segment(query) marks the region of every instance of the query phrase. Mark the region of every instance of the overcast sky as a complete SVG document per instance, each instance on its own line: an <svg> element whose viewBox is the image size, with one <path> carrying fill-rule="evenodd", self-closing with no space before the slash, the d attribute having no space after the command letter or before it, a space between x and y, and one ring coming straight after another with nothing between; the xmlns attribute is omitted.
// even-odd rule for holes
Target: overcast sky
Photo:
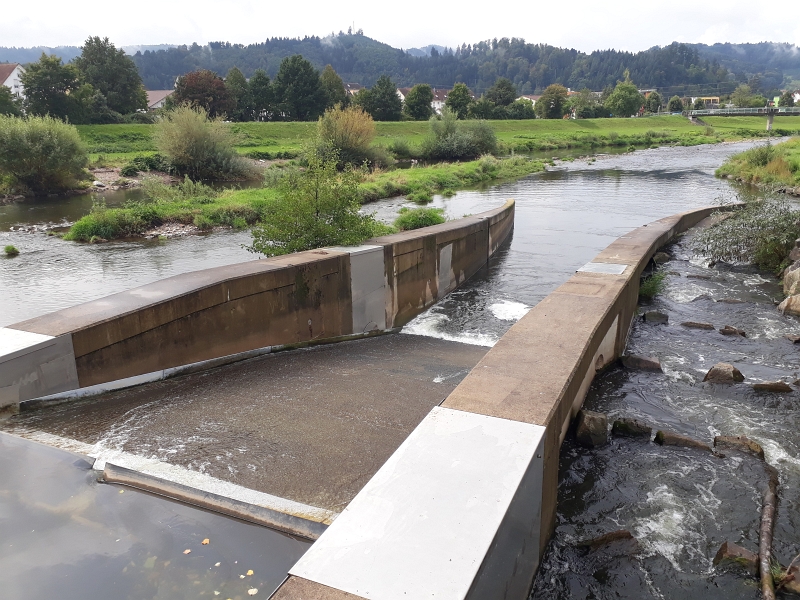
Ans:
<svg viewBox="0 0 800 600"><path fill-rule="evenodd" d="M800 44L800 0L774 0L767 2L736 0L673 3L588 1L552 2L540 0L492 2L470 0L463 2L383 2L308 0L282 3L239 0L169 0L153 3L128 3L91 0L40 0L34 3L7 1L0 20L0 46L41 46L80 45L89 36L109 37L117 46L126 45L223 41L248 44L272 37L322 36L354 26L368 36L398 47L408 48L434 44L452 46L499 37L523 37L527 42L546 43L587 51L610 48L635 51L676 41L713 43L774 41Z"/></svg>

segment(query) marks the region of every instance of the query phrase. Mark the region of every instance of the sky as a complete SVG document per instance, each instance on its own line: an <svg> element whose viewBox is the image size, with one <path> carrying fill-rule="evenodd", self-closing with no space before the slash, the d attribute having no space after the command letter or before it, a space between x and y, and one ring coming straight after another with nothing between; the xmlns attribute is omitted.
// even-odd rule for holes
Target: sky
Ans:
<svg viewBox="0 0 800 600"><path fill-rule="evenodd" d="M168 0L155 4L137 4L91 0L40 0L33 5L11 1L3 8L0 23L0 45L17 47L79 45L89 36L109 37L117 46L220 41L248 44L274 37L323 36L354 26L368 36L396 47L408 48L436 44L452 46L499 37L520 37L528 41L588 51L610 48L637 51L674 42L789 42L800 46L800 0L744 1L669 3L586 1L555 2L507 0L497 5L483 1L441 2L383 2L311 0L282 4L241 0Z"/></svg>

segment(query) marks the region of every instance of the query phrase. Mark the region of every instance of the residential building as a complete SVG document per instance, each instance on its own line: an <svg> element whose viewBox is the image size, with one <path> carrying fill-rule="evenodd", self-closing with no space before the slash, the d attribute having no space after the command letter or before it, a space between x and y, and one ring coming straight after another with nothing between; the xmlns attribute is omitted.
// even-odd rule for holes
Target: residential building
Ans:
<svg viewBox="0 0 800 600"><path fill-rule="evenodd" d="M167 98L174 93L174 90L153 90L151 91L147 91L147 98L148 110L155 110L163 107Z"/></svg>
<svg viewBox="0 0 800 600"><path fill-rule="evenodd" d="M531 102L531 104L535 106L536 102L541 98L541 95L522 95L517 98L517 100L523 100Z"/></svg>
<svg viewBox="0 0 800 600"><path fill-rule="evenodd" d="M17 63L0 63L0 83L10 89L13 94L20 98L24 98L24 88L21 82L21 75L25 72L23 67Z"/></svg>
<svg viewBox="0 0 800 600"><path fill-rule="evenodd" d="M345 89L348 95L353 96L365 86L363 86L357 83L344 83Z"/></svg>

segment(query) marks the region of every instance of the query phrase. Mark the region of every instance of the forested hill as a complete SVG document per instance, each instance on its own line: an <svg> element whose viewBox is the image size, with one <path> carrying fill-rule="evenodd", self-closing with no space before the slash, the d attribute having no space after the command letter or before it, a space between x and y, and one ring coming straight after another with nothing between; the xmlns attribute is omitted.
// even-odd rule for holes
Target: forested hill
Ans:
<svg viewBox="0 0 800 600"><path fill-rule="evenodd" d="M551 83L560 83L570 88L600 90L623 79L626 68L639 87L657 87L668 93L695 90L730 92L737 82L748 82L766 91L781 87L786 74L800 74L800 48L787 44L674 44L633 53L605 49L588 54L574 50L504 38L442 51L433 46L428 57L423 50L406 52L362 35L339 34L323 38L307 37L302 39L274 38L259 44L243 45L223 42L135 52L133 58L148 89L172 88L176 77L199 68L209 69L224 76L231 67L239 67L248 78L257 69L264 69L271 77L275 75L282 59L300 53L319 69L330 63L345 81L370 86L383 74L388 74L400 87L426 82L436 87L449 87L456 82L465 82L478 94L493 85L498 77L507 77L515 83L520 93L538 93ZM0 48L0 61L15 60L21 49ZM77 54L77 49L61 48L60 52L66 60Z"/></svg>

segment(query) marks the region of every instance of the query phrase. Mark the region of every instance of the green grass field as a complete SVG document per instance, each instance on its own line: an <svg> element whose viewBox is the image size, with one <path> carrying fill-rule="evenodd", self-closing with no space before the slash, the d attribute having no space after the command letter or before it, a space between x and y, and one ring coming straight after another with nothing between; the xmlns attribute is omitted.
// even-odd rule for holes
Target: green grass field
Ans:
<svg viewBox="0 0 800 600"><path fill-rule="evenodd" d="M664 116L622 119L491 121L499 142L501 153L550 150L562 148L598 148L614 146L692 145L766 136L766 117L714 117L706 119L711 128L694 125L681 116ZM291 158L298 155L307 139L312 137L316 123L311 122L271 122L267 123L233 123L230 128L238 136L237 151L255 158ZM127 124L123 125L78 125L78 132L87 145L93 162L101 156L106 164L120 166L136 155L156 152L152 136L154 125ZM404 140L412 149L419 146L429 129L427 122L378 122L376 143L387 147L397 140ZM775 117L774 135L800 134L800 117Z"/></svg>

